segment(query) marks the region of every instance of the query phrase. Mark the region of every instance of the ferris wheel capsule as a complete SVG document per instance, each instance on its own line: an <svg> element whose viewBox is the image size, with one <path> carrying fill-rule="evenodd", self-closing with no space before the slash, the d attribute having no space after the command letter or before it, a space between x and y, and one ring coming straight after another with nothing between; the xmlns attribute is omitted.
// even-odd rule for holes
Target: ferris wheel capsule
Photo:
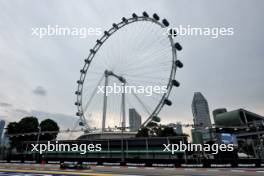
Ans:
<svg viewBox="0 0 264 176"><path fill-rule="evenodd" d="M76 96L77 95L81 95L81 92L79 91L75 91Z"/></svg>
<svg viewBox="0 0 264 176"><path fill-rule="evenodd" d="M80 73L85 74L86 72L83 68L82 70L81 68Z"/></svg>
<svg viewBox="0 0 264 176"><path fill-rule="evenodd" d="M89 64L91 61L92 60L86 59L85 58L85 63Z"/></svg>
<svg viewBox="0 0 264 176"><path fill-rule="evenodd" d="M176 37L177 35L177 31L175 29L171 28L168 30L168 34L172 36L172 37Z"/></svg>
<svg viewBox="0 0 264 176"><path fill-rule="evenodd" d="M176 80L172 80L172 85L178 87L180 86L180 83Z"/></svg>
<svg viewBox="0 0 264 176"><path fill-rule="evenodd" d="M183 63L179 60L176 60L175 63L177 67L182 68L183 67Z"/></svg>
<svg viewBox="0 0 264 176"><path fill-rule="evenodd" d="M116 29L118 29L118 25L115 23L114 22L112 26Z"/></svg>
<svg viewBox="0 0 264 176"><path fill-rule="evenodd" d="M83 84L83 81L81 80L77 80L78 85L79 84Z"/></svg>
<svg viewBox="0 0 264 176"><path fill-rule="evenodd" d="M153 15L153 18L158 21L160 18L155 12Z"/></svg>
<svg viewBox="0 0 264 176"><path fill-rule="evenodd" d="M97 39L96 42L101 45L102 43L102 41Z"/></svg>
<svg viewBox="0 0 264 176"><path fill-rule="evenodd" d="M90 49L90 52L93 54L95 54L96 51L94 49Z"/></svg>
<svg viewBox="0 0 264 176"><path fill-rule="evenodd" d="M164 101L164 105L165 104L169 106L173 105L172 104L172 103L169 99L165 99Z"/></svg>
<svg viewBox="0 0 264 176"><path fill-rule="evenodd" d="M124 16L122 19L123 22L127 23L128 21Z"/></svg>
<svg viewBox="0 0 264 176"><path fill-rule="evenodd" d="M169 22L165 19L163 19L162 22L165 27L168 27L169 26Z"/></svg>
<svg viewBox="0 0 264 176"><path fill-rule="evenodd" d="M174 43L176 44L174 45L177 50L180 51L182 50L182 46L177 42L178 43Z"/></svg>
<svg viewBox="0 0 264 176"><path fill-rule="evenodd" d="M133 12L132 17L137 19L138 18L137 14L134 13Z"/></svg>
<svg viewBox="0 0 264 176"><path fill-rule="evenodd" d="M144 11L143 14L144 17L149 17L148 13Z"/></svg>
<svg viewBox="0 0 264 176"><path fill-rule="evenodd" d="M76 107L77 106L80 106L82 104L79 102L75 102Z"/></svg>
<svg viewBox="0 0 264 176"><path fill-rule="evenodd" d="M104 31L104 34L109 37L110 35L108 31Z"/></svg>

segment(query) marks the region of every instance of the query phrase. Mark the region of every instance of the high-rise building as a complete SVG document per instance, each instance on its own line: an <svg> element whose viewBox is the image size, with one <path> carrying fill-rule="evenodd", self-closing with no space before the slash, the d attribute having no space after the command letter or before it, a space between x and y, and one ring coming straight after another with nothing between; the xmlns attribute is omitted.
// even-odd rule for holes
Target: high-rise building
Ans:
<svg viewBox="0 0 264 176"><path fill-rule="evenodd" d="M4 132L3 138L1 140L1 146L4 146L9 147L10 145L10 141L8 135L5 133Z"/></svg>
<svg viewBox="0 0 264 176"><path fill-rule="evenodd" d="M129 109L129 121L130 131L134 132L138 130L140 128L141 124L141 117L138 113L134 108L130 108L132 109Z"/></svg>
<svg viewBox="0 0 264 176"><path fill-rule="evenodd" d="M166 126L171 127L174 129L174 130L176 134L183 134L182 125L180 122L175 123L177 124L173 123L171 123Z"/></svg>
<svg viewBox="0 0 264 176"><path fill-rule="evenodd" d="M183 134L182 125L180 122L177 122L175 128L176 135L177 134Z"/></svg>
<svg viewBox="0 0 264 176"><path fill-rule="evenodd" d="M4 120L0 120L0 144L2 141L2 137L5 125L5 121Z"/></svg>
<svg viewBox="0 0 264 176"><path fill-rule="evenodd" d="M195 92L194 95L192 103L192 111L194 119L193 118L194 124L196 129L205 129L207 127L211 127L211 123L209 109L208 103L204 96L199 92Z"/></svg>

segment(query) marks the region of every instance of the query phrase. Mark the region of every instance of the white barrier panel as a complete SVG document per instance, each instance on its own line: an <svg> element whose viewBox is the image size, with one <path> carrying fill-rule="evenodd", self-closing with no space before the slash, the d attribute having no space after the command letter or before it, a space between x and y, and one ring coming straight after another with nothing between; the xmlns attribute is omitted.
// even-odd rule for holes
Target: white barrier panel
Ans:
<svg viewBox="0 0 264 176"><path fill-rule="evenodd" d="M152 166L157 167L174 167L174 164L161 164L155 163L153 164L152 165Z"/></svg>
<svg viewBox="0 0 264 176"><path fill-rule="evenodd" d="M48 161L49 164L60 164L60 161Z"/></svg>
<svg viewBox="0 0 264 176"><path fill-rule="evenodd" d="M143 163L128 163L125 165L130 166L145 166L147 164Z"/></svg>
<svg viewBox="0 0 264 176"><path fill-rule="evenodd" d="M121 164L119 163L112 163L104 162L103 165L112 166L119 166Z"/></svg>
<svg viewBox="0 0 264 176"><path fill-rule="evenodd" d="M253 164L238 164L238 167L255 167L257 165Z"/></svg>
<svg viewBox="0 0 264 176"><path fill-rule="evenodd" d="M199 168L204 166L202 165L204 164L181 164L181 167L199 167Z"/></svg>
<svg viewBox="0 0 264 176"><path fill-rule="evenodd" d="M211 164L211 167L231 167L231 164Z"/></svg>
<svg viewBox="0 0 264 176"><path fill-rule="evenodd" d="M28 163L29 164L33 164L37 162L35 161L25 161L26 165Z"/></svg>
<svg viewBox="0 0 264 176"><path fill-rule="evenodd" d="M97 162L83 162L83 164L92 165L97 165L99 163Z"/></svg>

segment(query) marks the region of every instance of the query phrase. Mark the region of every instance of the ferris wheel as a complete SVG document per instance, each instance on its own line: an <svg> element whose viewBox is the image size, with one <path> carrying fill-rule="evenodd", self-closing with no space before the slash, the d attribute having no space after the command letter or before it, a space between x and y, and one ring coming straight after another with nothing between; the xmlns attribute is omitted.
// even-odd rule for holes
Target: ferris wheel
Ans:
<svg viewBox="0 0 264 176"><path fill-rule="evenodd" d="M76 115L79 116L79 125L85 127L87 131L91 131L97 127L103 132L114 127L121 126L124 130L129 126L127 120L131 109L134 109L144 120L140 127L147 126L154 122L160 122L159 114L165 104L170 106L172 103L169 97L173 87L179 87L179 83L175 78L177 68L183 67L182 62L177 59L177 54L182 48L178 42L174 42L176 31L169 29L169 22L165 19L161 19L156 13L151 16L144 11L140 16L134 13L131 18L122 18L121 22L117 23L113 23L111 28L103 33L102 37L96 41L87 58L84 60L84 64L80 71L80 77L77 82L78 86L75 92L77 99L75 103L77 107L77 111ZM129 92L125 91L128 87L134 89ZM119 91L114 92L114 88L118 88Z"/></svg>

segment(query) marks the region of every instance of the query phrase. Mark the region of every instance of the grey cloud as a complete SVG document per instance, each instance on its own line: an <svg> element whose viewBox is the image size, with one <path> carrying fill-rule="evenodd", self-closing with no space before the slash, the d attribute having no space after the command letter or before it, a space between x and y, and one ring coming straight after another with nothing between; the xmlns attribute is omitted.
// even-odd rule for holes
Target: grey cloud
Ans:
<svg viewBox="0 0 264 176"><path fill-rule="evenodd" d="M11 112L11 116L16 116L17 119L22 118L26 116L32 116L36 117L41 121L48 118L51 119L52 119L58 123L61 129L63 129L72 128L74 125L78 120L79 119L75 117L70 115L59 113L54 113L43 111L36 110L32 110L28 111L23 109L13 109Z"/></svg>
<svg viewBox="0 0 264 176"><path fill-rule="evenodd" d="M70 126L70 128L73 124L73 121L77 121L78 119L75 117L70 115L58 113L52 113L43 111L35 110L31 110L30 113L31 114L34 116L41 118L39 119L43 119L50 118L56 120L57 122L66 126Z"/></svg>
<svg viewBox="0 0 264 176"><path fill-rule="evenodd" d="M12 104L11 104L4 102L0 102L0 107L12 107Z"/></svg>
<svg viewBox="0 0 264 176"><path fill-rule="evenodd" d="M70 115L58 113L52 113L43 111L35 110L31 110L30 113L32 116L36 116L39 120L40 121L41 121L48 118L53 120L57 123L61 130L71 129L74 127L78 120L79 119L75 117ZM67 139L71 136L72 136L71 139L72 139L76 138L82 134L82 132L77 132L79 133L74 133L70 135L69 133L61 133L58 135L58 139Z"/></svg>
<svg viewBox="0 0 264 176"><path fill-rule="evenodd" d="M20 117L22 114L22 118L24 116L33 116L37 117L40 121L48 118L51 119L55 120L59 125L61 128L62 129L68 128L72 128L75 122L77 122L78 119L75 117L70 115L58 113L52 113L43 111L35 110L28 111L21 109L15 109L14 112L20 114Z"/></svg>
<svg viewBox="0 0 264 176"><path fill-rule="evenodd" d="M13 111L17 113L19 113L25 115L29 115L29 112L25 110L21 109L14 109Z"/></svg>
<svg viewBox="0 0 264 176"><path fill-rule="evenodd" d="M35 94L36 95L44 96L48 93L47 92L42 86L39 86L37 87L33 90L34 95Z"/></svg>
<svg viewBox="0 0 264 176"><path fill-rule="evenodd" d="M22 118L28 116L33 116L38 118L39 122L40 122L45 119L49 119L47 118L54 120L59 126L61 130L72 129L77 122L78 120L79 119L75 117L67 114L56 113L46 112L47 111L32 110L28 111L23 109L12 109L10 115L8 116L0 116L0 120L3 119L9 122L18 121ZM57 137L60 139L64 139L69 137L70 136L69 133L62 133ZM71 134L73 138L77 138L80 134L81 136L81 132L78 132L78 133Z"/></svg>

